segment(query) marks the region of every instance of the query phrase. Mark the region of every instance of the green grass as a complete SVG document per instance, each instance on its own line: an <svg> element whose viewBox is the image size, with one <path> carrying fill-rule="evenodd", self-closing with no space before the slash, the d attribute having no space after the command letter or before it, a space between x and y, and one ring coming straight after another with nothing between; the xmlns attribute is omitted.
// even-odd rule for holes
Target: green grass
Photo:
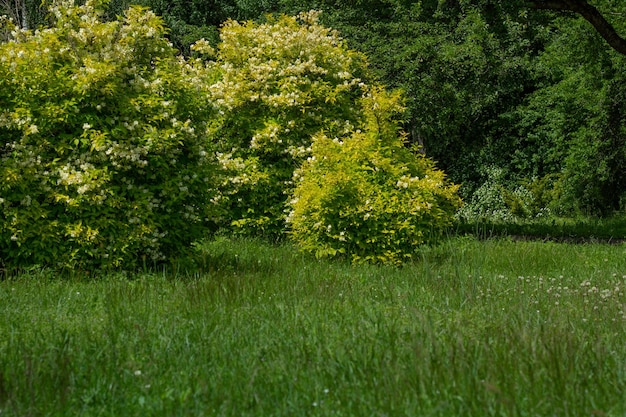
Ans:
<svg viewBox="0 0 626 417"><path fill-rule="evenodd" d="M619 243L626 241L626 216L621 214L603 218L584 217L576 218L556 218L534 219L503 222L480 221L472 222L457 222L454 232L458 234L463 233L477 236L481 238L499 236L516 236L527 239L550 240L570 242L592 242L597 241Z"/></svg>
<svg viewBox="0 0 626 417"><path fill-rule="evenodd" d="M272 246L253 241L224 239L199 246L199 272L184 274L148 273L136 276L112 275L91 279L59 278L47 271L32 272L0 281L0 416L455 416L626 416L626 245L579 245L452 238L437 247L424 250L423 259L399 269L317 261L300 254L288 245Z"/></svg>

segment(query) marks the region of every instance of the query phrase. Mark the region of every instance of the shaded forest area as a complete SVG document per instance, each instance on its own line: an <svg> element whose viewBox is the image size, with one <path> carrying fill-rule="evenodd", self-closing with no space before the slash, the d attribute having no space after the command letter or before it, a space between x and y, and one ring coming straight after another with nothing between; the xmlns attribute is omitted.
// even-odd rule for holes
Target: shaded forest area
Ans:
<svg viewBox="0 0 626 417"><path fill-rule="evenodd" d="M321 22L339 31L351 48L364 52L369 60L372 79L405 91L407 96L405 127L412 141L420 143L428 156L432 157L454 182L461 184L466 204L460 215L469 218L486 217L506 220L515 217L532 218L540 216L610 215L626 206L626 57L603 38L585 11L596 10L613 31L613 46L626 31L626 4L609 0L577 1L424 0L420 2L399 0L111 0L107 10L111 17L118 15L131 3L139 3L149 7L164 18L170 29L170 41L185 54L190 54L189 45L202 37L217 45L219 26L229 18L240 20L263 20L266 13L292 14L313 9L322 10ZM0 6L24 26L32 28L46 24L45 6L38 0L1 0Z"/></svg>

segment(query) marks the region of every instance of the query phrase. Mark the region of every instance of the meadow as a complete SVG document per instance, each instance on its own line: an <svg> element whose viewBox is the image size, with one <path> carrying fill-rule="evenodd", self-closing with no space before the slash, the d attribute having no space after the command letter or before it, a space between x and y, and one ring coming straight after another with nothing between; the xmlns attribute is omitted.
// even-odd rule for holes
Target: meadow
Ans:
<svg viewBox="0 0 626 417"><path fill-rule="evenodd" d="M4 277L0 284L0 416L530 416L625 416L626 406L626 245L584 244L450 237L437 246L424 248L421 258L403 267L361 266L318 260L302 254L288 244L271 245L255 240L221 238L197 245L194 264L171 271L147 271L137 274L114 273L90 277L61 277L45 269Z"/></svg>

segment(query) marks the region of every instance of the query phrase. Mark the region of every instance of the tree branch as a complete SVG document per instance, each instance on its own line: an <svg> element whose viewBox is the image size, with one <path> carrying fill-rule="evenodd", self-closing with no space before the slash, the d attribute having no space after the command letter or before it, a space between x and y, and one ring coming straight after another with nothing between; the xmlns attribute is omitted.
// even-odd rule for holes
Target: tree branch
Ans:
<svg viewBox="0 0 626 417"><path fill-rule="evenodd" d="M591 5L585 0L527 0L531 7L537 9L555 10L562 11L571 11L576 13L585 18L608 43L613 49L626 56L626 39L620 36L612 25L608 22L604 16L598 9Z"/></svg>

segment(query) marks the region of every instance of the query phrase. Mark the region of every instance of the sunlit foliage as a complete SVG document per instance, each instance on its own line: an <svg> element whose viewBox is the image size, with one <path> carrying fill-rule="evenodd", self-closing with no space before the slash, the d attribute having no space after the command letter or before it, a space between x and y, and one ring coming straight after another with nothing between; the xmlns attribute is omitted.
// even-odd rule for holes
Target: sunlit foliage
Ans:
<svg viewBox="0 0 626 417"><path fill-rule="evenodd" d="M241 232L275 235L283 230L287 196L291 188L294 169L310 154L311 137L322 130L331 136L347 134L361 117L356 101L363 93L364 86L360 76L367 69L363 56L348 49L337 33L319 24L317 13L311 12L294 17L282 16L261 24L251 22L241 23L229 20L221 30L221 40L214 59L221 78L210 87L211 96L221 115L220 122L213 127L212 139L222 149L219 158L228 173L223 202L231 222Z"/></svg>
<svg viewBox="0 0 626 417"><path fill-rule="evenodd" d="M349 134L336 137L320 134L314 138L312 155L297 173L299 178L292 202L290 215L291 235L302 248L319 256L347 255L352 261L399 264L411 258L423 243L431 241L443 228L451 223L453 215L461 202L457 194L458 186L448 183L443 172L435 168L433 162L420 153L413 152L406 147L395 116L401 109L400 95L385 93L381 88L374 88L362 101L365 117L365 121Z"/></svg>
<svg viewBox="0 0 626 417"><path fill-rule="evenodd" d="M213 172L204 140L205 126L213 111L201 86L207 84L205 66L188 63L178 57L165 36L167 32L160 18L144 8L132 7L114 22L101 19L102 2L91 0L78 7L71 1L60 1L49 10L54 26L31 31L19 29L5 19L3 26L10 34L10 40L0 44L0 235L0 253L4 262L14 267L35 263L67 268L78 268L131 266L143 261L162 261L201 235L204 221L209 217Z"/></svg>

